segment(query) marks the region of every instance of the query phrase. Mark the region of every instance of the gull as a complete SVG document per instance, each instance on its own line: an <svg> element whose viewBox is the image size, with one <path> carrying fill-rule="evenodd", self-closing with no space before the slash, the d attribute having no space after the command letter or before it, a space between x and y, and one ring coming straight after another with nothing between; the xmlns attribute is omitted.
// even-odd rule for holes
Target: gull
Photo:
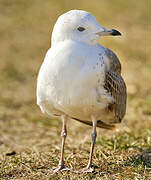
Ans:
<svg viewBox="0 0 151 180"><path fill-rule="evenodd" d="M59 17L53 29L51 40L51 47L46 54L44 61L40 69L37 81L37 103L40 107L41 111L53 117L61 118L62 122L62 133L61 131L62 140L61 155L58 167L53 170L54 173L64 170L69 170L65 165L64 156L64 149L67 132L66 125L68 120L76 120L91 126L93 126L91 137L91 142L90 155L87 167L78 172L93 172L92 159L97 134L96 127L104 128L111 130L115 128L116 123L120 123L124 116L126 111L126 98L127 96L125 83L121 75L121 65L117 56L109 49L104 47L98 43L100 37L109 35L116 36L122 35L121 33L114 29L109 29L102 27L90 13L82 10L70 10Z"/></svg>

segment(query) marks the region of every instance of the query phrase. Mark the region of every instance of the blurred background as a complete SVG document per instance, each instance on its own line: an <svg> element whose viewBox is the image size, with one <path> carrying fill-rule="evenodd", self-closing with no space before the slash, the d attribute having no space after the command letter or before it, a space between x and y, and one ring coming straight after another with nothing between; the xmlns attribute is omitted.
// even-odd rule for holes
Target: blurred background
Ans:
<svg viewBox="0 0 151 180"><path fill-rule="evenodd" d="M74 1L64 0L12 0L0 0L0 148L1 155L12 150L19 151L29 147L48 143L52 136L51 143L57 142L59 147L60 139L61 122L55 120L51 121L47 115L43 115L36 103L36 81L39 69L43 61L46 52L51 45L51 33L54 25L59 15L72 9L82 9L93 14L101 25L108 28L113 28L118 30L122 33L122 37L104 37L99 41L102 45L109 48L115 52L121 61L122 67L122 74L127 85L128 96L127 113L124 119L124 123L119 129L125 128L126 131L135 132L144 128L151 129L151 44L151 1L147 0L143 1L139 0L129 0L125 1L117 0L112 1L108 0L95 0L91 1L85 0L78 0ZM78 135L81 139L83 133L83 129L90 132L91 128L76 122L70 124L70 133L69 142L76 141ZM77 132L79 133L75 138Z"/></svg>

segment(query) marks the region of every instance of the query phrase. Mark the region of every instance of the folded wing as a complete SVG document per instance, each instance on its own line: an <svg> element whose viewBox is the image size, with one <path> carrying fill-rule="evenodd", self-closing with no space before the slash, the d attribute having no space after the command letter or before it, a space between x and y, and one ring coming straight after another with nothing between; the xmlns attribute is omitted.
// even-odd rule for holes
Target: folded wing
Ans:
<svg viewBox="0 0 151 180"><path fill-rule="evenodd" d="M108 106L108 109L113 112L114 112L115 117L115 121L120 123L125 114L126 110L126 98L127 100L126 86L124 81L121 75L121 65L117 57L111 50L107 49L106 50L106 54L109 60L110 64L110 70L106 72L105 77L104 87L110 95L114 98L114 102Z"/></svg>

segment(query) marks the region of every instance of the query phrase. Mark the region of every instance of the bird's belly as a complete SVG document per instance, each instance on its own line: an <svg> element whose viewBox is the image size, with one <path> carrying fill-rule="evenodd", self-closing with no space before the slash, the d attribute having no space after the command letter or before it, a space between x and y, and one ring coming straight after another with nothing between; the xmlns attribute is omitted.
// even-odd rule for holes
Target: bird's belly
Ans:
<svg viewBox="0 0 151 180"><path fill-rule="evenodd" d="M60 88L53 87L49 87L45 88L43 94L46 98L43 99L45 99L42 103L41 105L44 111L48 113L49 114L58 114L58 115L62 114L66 114L71 117L83 120L91 120L91 117L94 116L97 118L101 116L104 112L104 109L107 107L108 103L103 97L101 102L100 100L102 99L97 100L97 93L95 88L90 88L89 86L89 89L85 87L76 87L75 82L73 85L71 81L71 85L67 87L60 84Z"/></svg>

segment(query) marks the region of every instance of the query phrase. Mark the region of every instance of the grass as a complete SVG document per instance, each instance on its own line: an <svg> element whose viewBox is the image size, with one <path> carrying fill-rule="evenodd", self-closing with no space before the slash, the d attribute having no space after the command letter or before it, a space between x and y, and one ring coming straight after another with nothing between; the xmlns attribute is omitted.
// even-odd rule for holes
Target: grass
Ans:
<svg viewBox="0 0 151 180"><path fill-rule="evenodd" d="M151 4L150 0L142 1L125 1L115 0L114 2L102 0L89 1L83 0L72 1L64 0L60 1L56 0L49 1L33 0L24 1L16 0L12 2L8 0L0 0L0 23L1 21L0 32L1 45L0 52L0 114L0 179L76 179L115 179L119 180L140 179L142 180L151 179L151 95L150 91L151 87L150 81L151 67L150 55L151 49L150 43L151 39L150 33L151 29L151 12L150 10ZM122 73L127 84L128 96L127 113L123 121L115 131L109 131L98 129L98 135L94 155L94 164L95 172L91 174L77 174L70 172L65 172L52 176L50 171L52 167L57 166L59 160L61 140L60 134L61 128L61 122L57 120L52 120L46 115L42 114L36 104L36 97L35 93L37 73L47 50L50 46L50 39L52 28L58 16L64 12L75 8L90 11L104 27L110 27L121 31L123 35L121 38L105 37L100 40L100 43L116 52L122 64L123 69ZM68 135L65 150L66 165L75 170L80 169L87 164L89 155L91 127L79 123L75 121L68 124Z"/></svg>

